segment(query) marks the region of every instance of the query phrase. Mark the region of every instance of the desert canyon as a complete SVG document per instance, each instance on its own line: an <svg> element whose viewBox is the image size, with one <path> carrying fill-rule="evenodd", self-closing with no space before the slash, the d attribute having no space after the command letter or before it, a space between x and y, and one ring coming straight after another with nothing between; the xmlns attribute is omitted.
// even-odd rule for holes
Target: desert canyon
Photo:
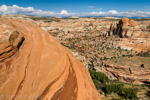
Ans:
<svg viewBox="0 0 150 100"><path fill-rule="evenodd" d="M146 18L144 19L137 18L135 19L124 18L108 17L101 17L81 18L74 16L68 18L50 17L40 17L20 15L2 15L0 21L0 29L1 33L0 38L0 94L4 95L4 100L23 100L29 98L35 100L105 100L110 100L114 97L119 98L120 94L105 95L105 90L103 82L99 82L97 83L100 87L96 85L95 80L92 81L93 77L92 77L91 73L89 74L88 70L91 69L96 72L104 73L111 81L106 84L110 85L111 83L124 84L124 87L133 87L138 88L137 94L140 100L149 100L150 88L150 20ZM124 100L122 99L114 99L117 100Z"/></svg>

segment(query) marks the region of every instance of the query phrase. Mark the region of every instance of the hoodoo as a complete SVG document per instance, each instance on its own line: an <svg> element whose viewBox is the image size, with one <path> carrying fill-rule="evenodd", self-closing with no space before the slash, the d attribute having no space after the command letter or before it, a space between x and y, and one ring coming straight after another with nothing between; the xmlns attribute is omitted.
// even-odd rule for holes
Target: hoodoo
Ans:
<svg viewBox="0 0 150 100"><path fill-rule="evenodd" d="M100 96L96 89L88 72L84 65L71 54L70 51L61 45L58 40L57 40L49 34L37 26L29 22L25 21L16 20L8 19L0 19L0 100L39 100L100 100Z"/></svg>

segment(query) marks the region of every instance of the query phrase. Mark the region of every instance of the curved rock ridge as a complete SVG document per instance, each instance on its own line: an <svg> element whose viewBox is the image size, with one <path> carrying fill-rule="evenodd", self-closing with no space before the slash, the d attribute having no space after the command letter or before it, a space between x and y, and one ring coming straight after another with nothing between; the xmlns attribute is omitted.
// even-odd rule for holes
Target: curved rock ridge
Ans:
<svg viewBox="0 0 150 100"><path fill-rule="evenodd" d="M95 87L89 74L87 70L82 63L73 56L70 51L61 45L56 39L46 32L37 26L36 26L29 22L25 21L16 20L8 19L0 19L0 77L0 100L58 100L100 100L99 94Z"/></svg>

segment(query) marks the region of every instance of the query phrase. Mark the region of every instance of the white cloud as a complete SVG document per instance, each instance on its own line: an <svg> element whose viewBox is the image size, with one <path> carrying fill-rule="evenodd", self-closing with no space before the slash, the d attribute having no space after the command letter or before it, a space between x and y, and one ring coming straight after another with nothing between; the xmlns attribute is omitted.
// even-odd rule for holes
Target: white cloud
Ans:
<svg viewBox="0 0 150 100"><path fill-rule="evenodd" d="M65 10L63 10L62 9L61 14L67 14L69 13Z"/></svg>
<svg viewBox="0 0 150 100"><path fill-rule="evenodd" d="M95 6L88 6L88 8L93 8Z"/></svg>
<svg viewBox="0 0 150 100"><path fill-rule="evenodd" d="M7 6L6 5L2 5L0 8L2 12L3 10L3 12L7 11Z"/></svg>
<svg viewBox="0 0 150 100"><path fill-rule="evenodd" d="M82 13L69 13L65 10L63 10L59 13L51 11L44 11L39 9L35 9L32 7L20 7L16 5L10 6L3 5L1 6L0 7L0 12L1 16L3 14L23 14L27 15L42 16L62 16L60 17L67 16L118 16L133 17L150 17L150 11L134 11L136 10L131 11L119 12L115 10L105 11L106 12L102 11L98 12Z"/></svg>
<svg viewBox="0 0 150 100"><path fill-rule="evenodd" d="M112 14L116 14L119 13L115 10L110 10L109 13Z"/></svg>
<svg viewBox="0 0 150 100"><path fill-rule="evenodd" d="M57 14L55 12L49 11L43 11L39 9L40 10L36 10L32 7L25 7L27 8L16 6L18 5L9 6L4 5L0 6L0 14L20 14L31 15L35 15L44 16Z"/></svg>
<svg viewBox="0 0 150 100"><path fill-rule="evenodd" d="M150 17L150 12L142 11L133 11L135 10L131 11L119 12L118 12L115 10L111 10L107 12L101 12L103 11L97 12L92 12L88 15L95 16L117 16L120 17L118 16L123 17L121 16L128 17Z"/></svg>

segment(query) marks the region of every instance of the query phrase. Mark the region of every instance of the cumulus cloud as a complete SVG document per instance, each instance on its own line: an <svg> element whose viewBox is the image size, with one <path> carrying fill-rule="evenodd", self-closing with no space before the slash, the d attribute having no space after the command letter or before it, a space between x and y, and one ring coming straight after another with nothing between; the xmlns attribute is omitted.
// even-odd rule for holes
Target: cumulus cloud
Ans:
<svg viewBox="0 0 150 100"><path fill-rule="evenodd" d="M61 14L67 14L69 13L65 10L63 10L62 9Z"/></svg>
<svg viewBox="0 0 150 100"><path fill-rule="evenodd" d="M126 17L150 17L150 11L138 11L132 10L134 11L129 11L119 12L115 10L105 11L106 12L102 11L98 12L82 13L70 13L66 10L63 10L58 13L57 12L49 11L44 11L39 9L35 9L32 7L20 7L16 5L10 6L9 6L4 5L0 6L0 13L1 15L6 14L22 14L27 15L42 16L58 16L62 17L67 16L82 16L80 17L85 16L114 16L123 17L121 16Z"/></svg>
<svg viewBox="0 0 150 100"><path fill-rule="evenodd" d="M55 15L57 13L50 11L43 11L39 9L40 10L36 10L32 7L25 7L27 8L16 6L18 5L9 6L4 5L0 6L0 14L19 14L32 15L45 16L49 15L47 16L51 15Z"/></svg>
<svg viewBox="0 0 150 100"><path fill-rule="evenodd" d="M110 10L109 13L112 14L116 14L119 13L115 10Z"/></svg>
<svg viewBox="0 0 150 100"><path fill-rule="evenodd" d="M150 12L142 11L133 11L135 10L131 11L119 12L118 12L115 10L111 10L107 12L94 12L94 14L92 15L99 16L114 16L123 17L121 16L130 17L150 17ZM92 13L91 12L91 14L92 14Z"/></svg>

